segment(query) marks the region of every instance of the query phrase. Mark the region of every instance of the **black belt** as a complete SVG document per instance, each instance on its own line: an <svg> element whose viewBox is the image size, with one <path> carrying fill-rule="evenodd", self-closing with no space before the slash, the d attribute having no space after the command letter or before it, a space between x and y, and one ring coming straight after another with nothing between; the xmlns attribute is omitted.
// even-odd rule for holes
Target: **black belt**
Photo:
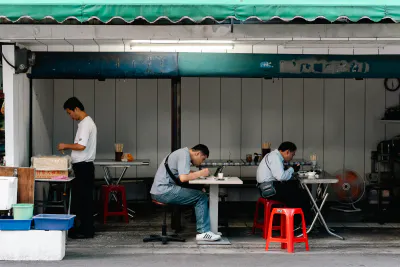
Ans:
<svg viewBox="0 0 400 267"><path fill-rule="evenodd" d="M89 161L91 162L82 162L72 163L72 165L85 165L94 164L93 161Z"/></svg>

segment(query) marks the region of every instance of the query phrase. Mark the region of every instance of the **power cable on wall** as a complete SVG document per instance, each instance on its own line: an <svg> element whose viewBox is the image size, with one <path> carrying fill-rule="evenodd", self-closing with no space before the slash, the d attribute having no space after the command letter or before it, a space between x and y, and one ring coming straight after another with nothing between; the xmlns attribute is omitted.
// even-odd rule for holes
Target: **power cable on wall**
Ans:
<svg viewBox="0 0 400 267"><path fill-rule="evenodd" d="M2 57L6 62L9 66L11 66L15 71L16 67L11 64L6 58L2 52Z"/></svg>

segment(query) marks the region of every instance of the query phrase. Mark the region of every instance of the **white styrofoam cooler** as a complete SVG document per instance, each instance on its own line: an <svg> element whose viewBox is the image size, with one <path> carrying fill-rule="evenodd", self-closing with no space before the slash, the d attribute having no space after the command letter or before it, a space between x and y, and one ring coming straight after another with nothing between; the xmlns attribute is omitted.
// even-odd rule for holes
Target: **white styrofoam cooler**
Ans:
<svg viewBox="0 0 400 267"><path fill-rule="evenodd" d="M0 261L58 261L63 259L65 255L66 237L66 231L51 231L31 230L29 231L0 231Z"/></svg>
<svg viewBox="0 0 400 267"><path fill-rule="evenodd" d="M12 205L17 203L17 196L18 182L18 178L16 177L12 177L0 176L0 210L10 210L12 207Z"/></svg>

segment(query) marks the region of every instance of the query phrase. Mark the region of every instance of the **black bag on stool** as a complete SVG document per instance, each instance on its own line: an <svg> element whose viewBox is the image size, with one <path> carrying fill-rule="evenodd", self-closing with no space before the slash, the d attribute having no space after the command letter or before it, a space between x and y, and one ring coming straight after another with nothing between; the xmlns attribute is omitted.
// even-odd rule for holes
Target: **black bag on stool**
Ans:
<svg viewBox="0 0 400 267"><path fill-rule="evenodd" d="M260 195L264 198L268 198L274 196L276 193L276 191L273 184L273 181L268 181L270 182L265 182L258 184L257 185L260 191Z"/></svg>
<svg viewBox="0 0 400 267"><path fill-rule="evenodd" d="M273 181L266 181L268 182L258 183L257 182L257 187L258 187L260 191L260 195L264 198L268 198L271 197L276 194L276 191L273 184ZM272 172L269 165L267 160L269 153L265 156L265 161L266 165L271 172Z"/></svg>

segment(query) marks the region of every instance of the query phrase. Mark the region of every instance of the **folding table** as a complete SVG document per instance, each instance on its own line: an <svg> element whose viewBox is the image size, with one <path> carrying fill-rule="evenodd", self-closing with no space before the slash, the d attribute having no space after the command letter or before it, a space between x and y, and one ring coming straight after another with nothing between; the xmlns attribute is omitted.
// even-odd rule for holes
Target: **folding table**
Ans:
<svg viewBox="0 0 400 267"><path fill-rule="evenodd" d="M338 238L344 240L344 238L332 232L332 230L328 227L324 218L321 211L329 194L328 195L327 190L330 184L334 184L338 182L338 179L332 176L330 176L324 173L325 174L321 174L319 178L298 178L302 186L307 192L309 196L313 206L315 212L315 216L313 220L311 225L307 231L308 234L313 228L317 220L317 218L329 234ZM314 198L307 185L311 185L317 185L317 193L315 199ZM321 204L322 205L318 206L317 201L321 200Z"/></svg>
<svg viewBox="0 0 400 267"><path fill-rule="evenodd" d="M209 195L210 209L209 207L210 221L211 230L214 234L218 232L218 214L219 192L219 185L236 185L243 184L243 181L237 177L225 177L224 180L219 180L214 176L204 178L200 178L193 180L189 181L189 184L197 184L210 185ZM221 242L209 242L208 241L209 245L216 244L221 244ZM230 244L230 242L225 238L220 241Z"/></svg>
<svg viewBox="0 0 400 267"><path fill-rule="evenodd" d="M109 184L117 185L120 183L124 176L128 168L136 166L147 166L150 164L150 160L144 160L138 159L131 162L127 162L111 160L95 160L94 163L95 166L100 166L103 168L104 172L104 178L108 186ZM110 168L121 168L122 170L117 180L111 176ZM128 215L132 218L135 212L127 207L128 211ZM115 195L116 194L112 194L112 198L116 201L117 199Z"/></svg>
<svg viewBox="0 0 400 267"><path fill-rule="evenodd" d="M74 177L67 177L69 178L61 179L35 179L35 182L54 184L64 184L64 191L63 195L62 200L58 201L36 200L35 203L37 207L53 207L64 208L64 212L70 214L71 201L72 191L71 186L71 182L76 178ZM69 188L69 197L67 197L68 196L67 192L68 186ZM68 205L67 204L67 199L69 198Z"/></svg>

